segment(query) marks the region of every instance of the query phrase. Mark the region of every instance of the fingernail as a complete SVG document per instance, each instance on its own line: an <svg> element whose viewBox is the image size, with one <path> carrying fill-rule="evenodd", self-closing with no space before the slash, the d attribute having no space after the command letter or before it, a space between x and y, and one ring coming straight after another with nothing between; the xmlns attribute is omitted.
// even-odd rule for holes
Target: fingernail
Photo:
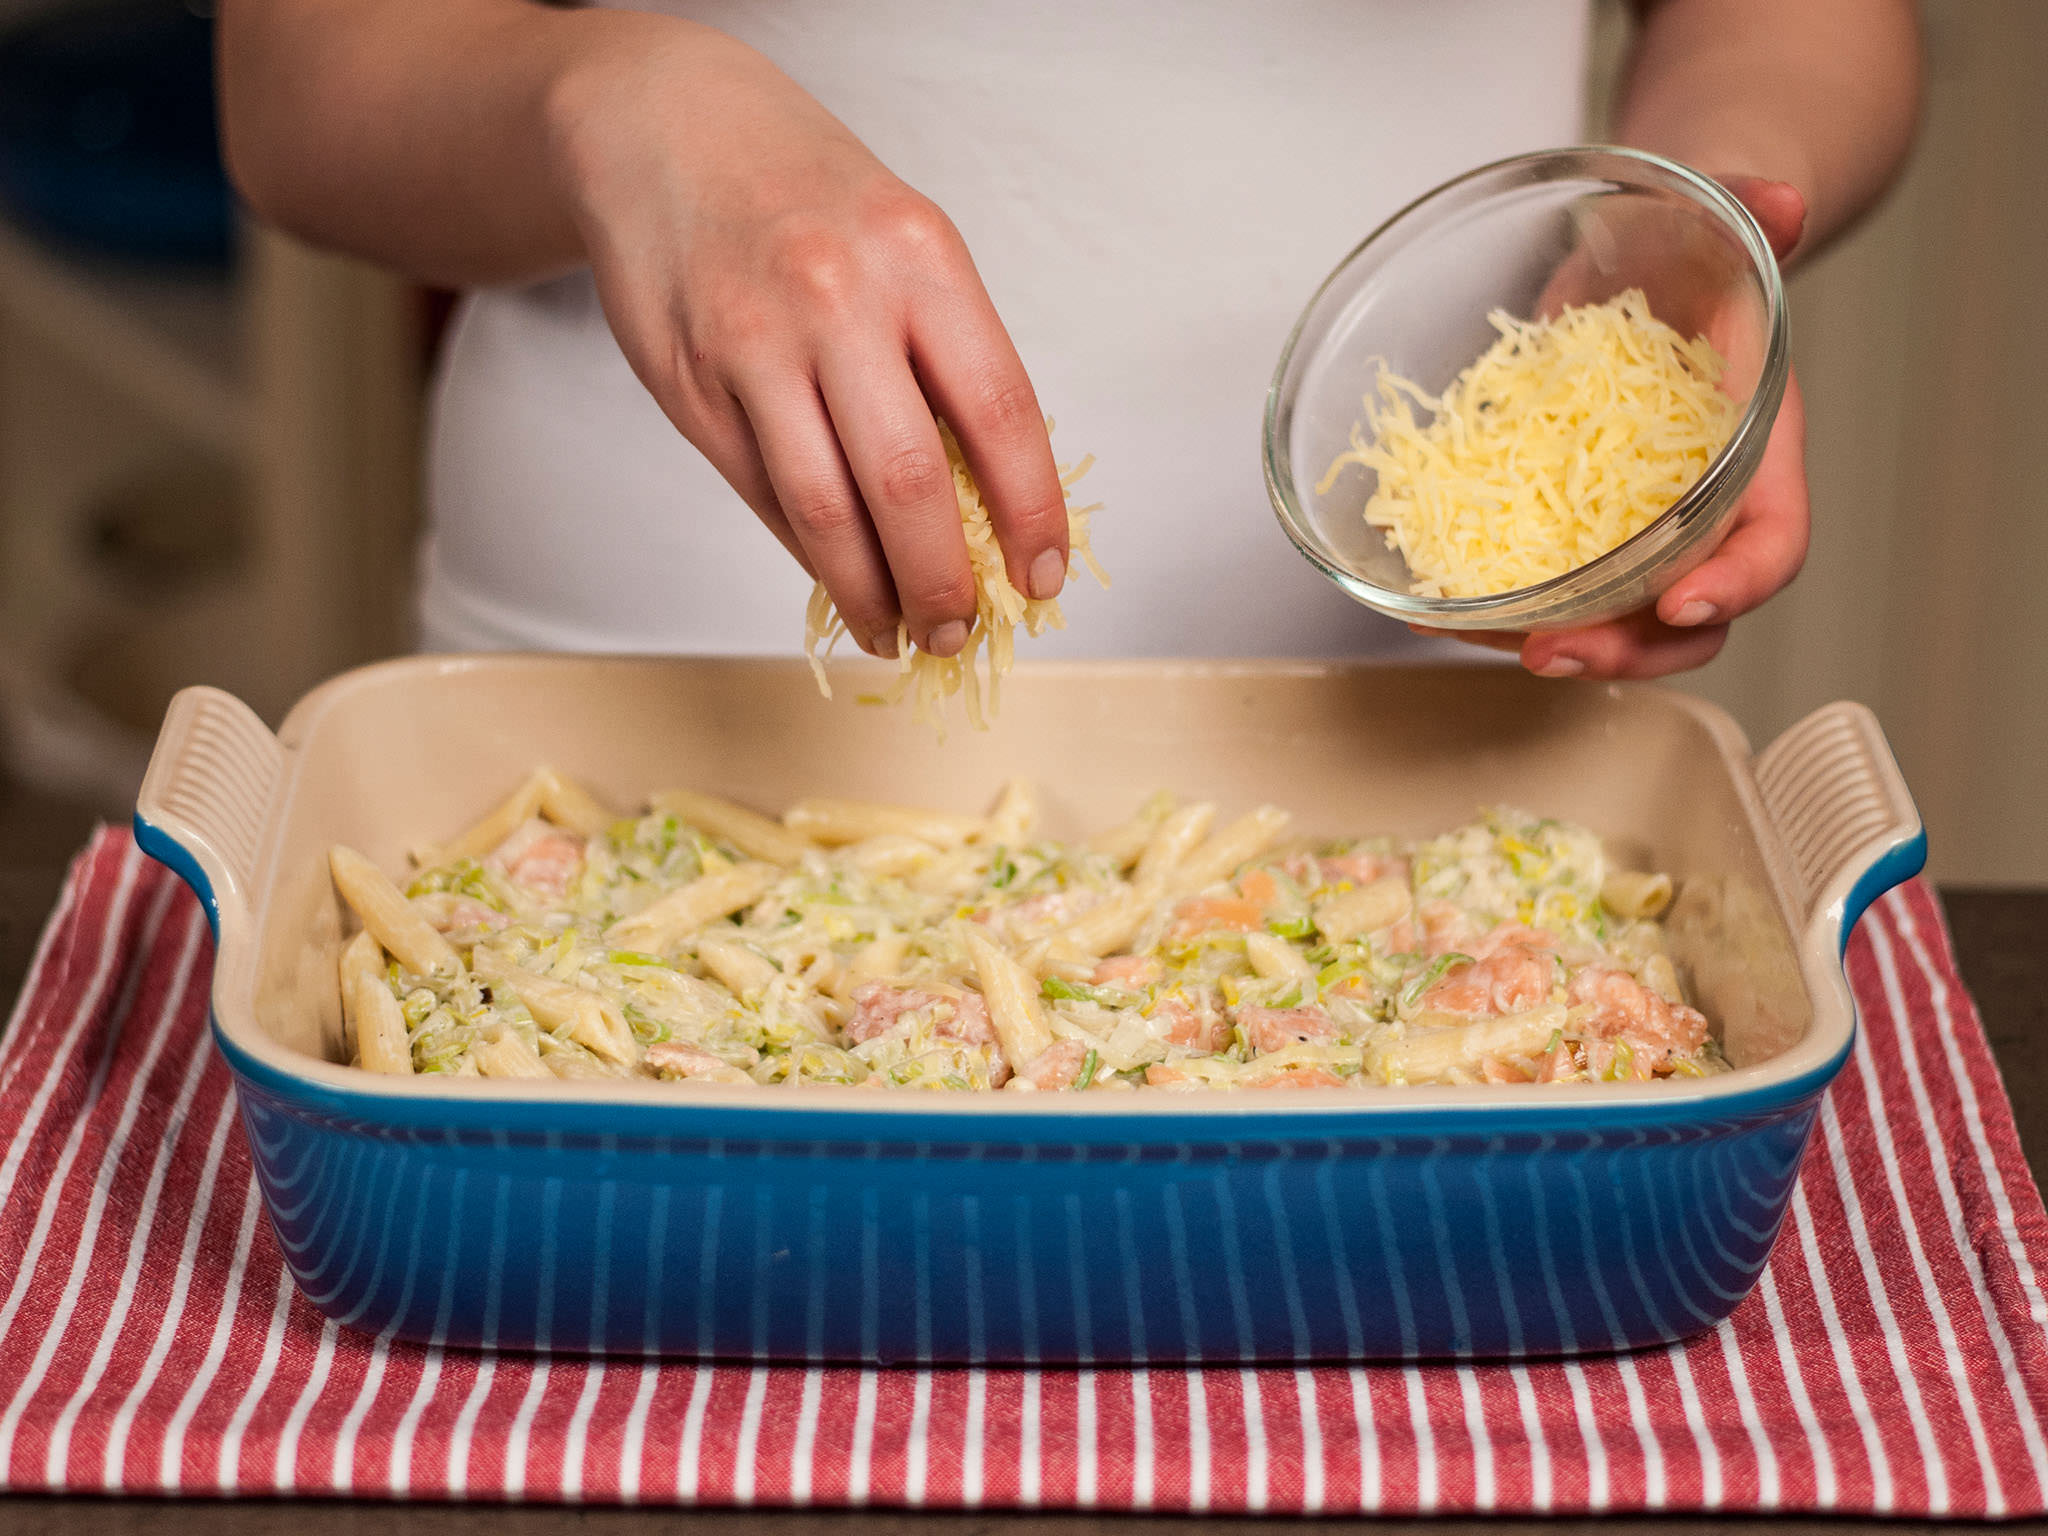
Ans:
<svg viewBox="0 0 2048 1536"><path fill-rule="evenodd" d="M1715 605L1703 600L1695 599L1685 602L1669 622L1675 627L1689 627L1707 624L1716 619L1718 610Z"/></svg>
<svg viewBox="0 0 2048 1536"><path fill-rule="evenodd" d="M929 635L924 647L928 653L943 658L950 657L958 653L964 645L968 634L968 627L963 621L954 620L936 627Z"/></svg>
<svg viewBox="0 0 2048 1536"><path fill-rule="evenodd" d="M1063 588L1067 574L1067 563L1056 549L1046 549L1032 562L1028 575L1030 594L1033 598L1042 600L1056 597Z"/></svg>
<svg viewBox="0 0 2048 1536"><path fill-rule="evenodd" d="M869 648L873 654L884 659L895 659L899 655L897 632L893 626L875 633L870 639Z"/></svg>
<svg viewBox="0 0 2048 1536"><path fill-rule="evenodd" d="M1582 660L1567 656L1557 656L1535 670L1536 675L1548 678L1564 678L1578 676L1586 670L1586 665Z"/></svg>

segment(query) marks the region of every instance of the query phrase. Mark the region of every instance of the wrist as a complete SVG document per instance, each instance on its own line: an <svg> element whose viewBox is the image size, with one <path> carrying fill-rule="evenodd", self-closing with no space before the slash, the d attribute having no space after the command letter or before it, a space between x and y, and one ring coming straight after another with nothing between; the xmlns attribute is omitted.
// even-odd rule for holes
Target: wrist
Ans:
<svg viewBox="0 0 2048 1536"><path fill-rule="evenodd" d="M1748 121L1719 122L1710 117L1689 119L1681 131L1662 131L1659 125L1623 123L1617 137L1620 143L1667 156L1737 191L1741 182L1752 180L1785 183L1797 191L1804 205L1804 223L1809 235L1821 224L1814 167L1803 147L1783 139ZM1802 236L1796 249L1801 252L1812 241ZM1781 251L1781 260L1798 253Z"/></svg>
<svg viewBox="0 0 2048 1536"><path fill-rule="evenodd" d="M668 116L699 98L717 70L732 68L735 55L757 56L734 39L677 17L615 10L588 10L562 14L560 38L537 100L543 175L564 221L576 230L587 262L593 233L620 197L649 196L646 177L657 169L644 159L650 149L662 151L659 172L671 175L685 165L666 129Z"/></svg>

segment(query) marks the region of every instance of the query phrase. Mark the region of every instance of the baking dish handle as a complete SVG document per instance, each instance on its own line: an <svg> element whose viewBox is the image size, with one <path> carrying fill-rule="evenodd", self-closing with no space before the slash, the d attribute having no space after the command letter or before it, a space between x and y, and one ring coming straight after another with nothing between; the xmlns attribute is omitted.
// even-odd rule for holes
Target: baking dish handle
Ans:
<svg viewBox="0 0 2048 1536"><path fill-rule="evenodd" d="M145 775L134 819L134 833L141 849L177 873L199 896L218 942L224 916L235 925L247 915L257 856L285 759L285 748L251 708L225 691L204 686L182 689L172 700Z"/></svg>
<svg viewBox="0 0 2048 1536"><path fill-rule="evenodd" d="M1925 861L1926 839L1920 816L1874 714L1862 704L1840 701L1821 707L1785 731L1755 758L1755 775L1764 803L1797 871L1807 933L1827 935L1840 950L1863 911L1882 893L1919 872Z"/></svg>

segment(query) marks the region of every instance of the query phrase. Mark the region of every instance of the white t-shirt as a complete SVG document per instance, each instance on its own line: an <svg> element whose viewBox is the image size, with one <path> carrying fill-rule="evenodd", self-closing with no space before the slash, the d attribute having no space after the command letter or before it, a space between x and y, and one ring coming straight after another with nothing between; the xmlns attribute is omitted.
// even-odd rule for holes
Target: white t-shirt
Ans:
<svg viewBox="0 0 2048 1536"><path fill-rule="evenodd" d="M1413 636L1347 600L1292 549L1269 508L1258 461L1263 398L1286 335L1319 282L1350 248L1405 202L1452 175L1496 157L1579 141L1588 21L1585 0L1052 0L1027 5L908 0L674 0L666 8L720 28L764 52L957 224L1049 414L1062 463L1093 452L1094 548L1116 584L1105 594L1079 571L1066 596L1069 628L1030 643L1029 655L1341 655L1414 649ZM588 275L469 297L450 336L433 399L421 636L430 648L535 648L769 654L796 650L810 581L644 392L609 335Z"/></svg>

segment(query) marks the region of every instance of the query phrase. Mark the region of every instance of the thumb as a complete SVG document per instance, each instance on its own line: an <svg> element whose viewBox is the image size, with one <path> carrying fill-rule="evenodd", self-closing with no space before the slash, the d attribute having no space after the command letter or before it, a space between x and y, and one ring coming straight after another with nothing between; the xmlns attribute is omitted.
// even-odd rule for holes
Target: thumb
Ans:
<svg viewBox="0 0 2048 1536"><path fill-rule="evenodd" d="M1807 212L1806 198L1796 186L1788 182L1752 176L1721 177L1722 184L1754 215L1779 261L1786 260L1797 246L1803 233Z"/></svg>

